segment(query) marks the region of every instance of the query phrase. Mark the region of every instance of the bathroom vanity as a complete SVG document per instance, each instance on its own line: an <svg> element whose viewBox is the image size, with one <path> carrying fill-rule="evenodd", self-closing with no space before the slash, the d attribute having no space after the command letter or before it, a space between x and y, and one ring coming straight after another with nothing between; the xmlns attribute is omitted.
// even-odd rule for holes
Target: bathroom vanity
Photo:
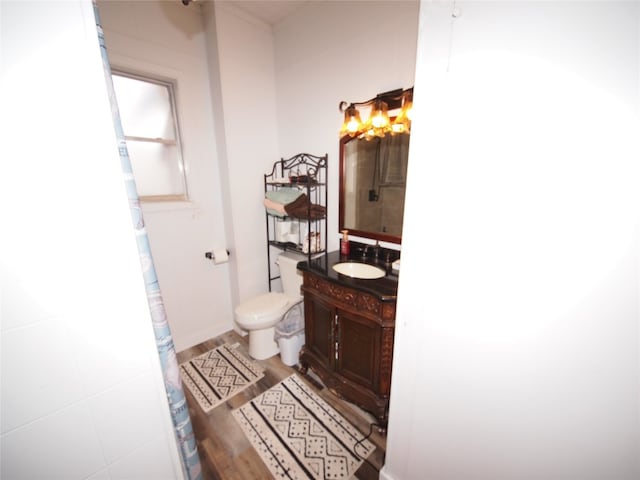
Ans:
<svg viewBox="0 0 640 480"><path fill-rule="evenodd" d="M305 374L310 367L332 392L370 412L376 417L380 430L385 431L387 426L392 364L398 277L392 270L390 262L398 258L388 251L379 258L365 258L357 251L349 257L341 256L339 252L331 252L298 264L298 269L302 271L305 318L305 344L300 353L300 370ZM376 279L353 278L336 272L332 266L346 262L375 264L384 271L384 276Z"/></svg>
<svg viewBox="0 0 640 480"><path fill-rule="evenodd" d="M381 431L386 431L392 371L398 277L391 264L400 257L397 251L350 242L349 255L341 255L339 251L326 253L299 263L298 268L303 274L302 292L304 297L305 323L305 343L299 355L300 370L305 374L310 368L332 392L368 411L374 415ZM346 135L340 139L339 194L339 232L346 230L357 237L400 245L402 241L402 223L408 155L409 135L387 135L371 139Z"/></svg>

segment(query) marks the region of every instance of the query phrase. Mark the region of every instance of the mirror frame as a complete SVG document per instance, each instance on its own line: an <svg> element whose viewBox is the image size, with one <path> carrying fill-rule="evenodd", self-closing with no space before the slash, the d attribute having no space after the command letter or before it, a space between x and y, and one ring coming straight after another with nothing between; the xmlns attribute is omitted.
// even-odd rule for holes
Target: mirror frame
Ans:
<svg viewBox="0 0 640 480"><path fill-rule="evenodd" d="M349 230L349 235L397 244L401 245L402 235L393 235L385 233L373 232L358 230L344 226L345 214L345 199L346 195L345 188L345 172L346 168L345 153L345 148L346 144L353 140L358 140L357 136L352 137L347 134L340 139L339 172L339 221L338 225L340 234L345 229Z"/></svg>

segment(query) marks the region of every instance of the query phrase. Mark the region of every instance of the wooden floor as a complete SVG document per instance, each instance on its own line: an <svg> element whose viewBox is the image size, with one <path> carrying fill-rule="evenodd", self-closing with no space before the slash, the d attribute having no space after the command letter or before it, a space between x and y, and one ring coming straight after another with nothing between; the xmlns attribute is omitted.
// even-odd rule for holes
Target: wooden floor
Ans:
<svg viewBox="0 0 640 480"><path fill-rule="evenodd" d="M265 375L261 380L217 407L206 415L185 387L185 394L200 456L204 480L238 480L271 479L272 476L231 415L232 411L268 389L293 373L298 373L294 368L288 367L281 362L278 355L260 362L265 369ZM303 376L319 395L330 404L365 435L369 433L373 417L353 405L338 398L309 376ZM226 343L233 344L238 343L239 350L248 355L247 337L243 337L231 331L178 353L178 362L182 363L209 350ZM386 437L382 435L374 428L370 440L376 445L376 449L362 465L356 473L356 478L363 480L379 479L379 470L383 467L386 444Z"/></svg>

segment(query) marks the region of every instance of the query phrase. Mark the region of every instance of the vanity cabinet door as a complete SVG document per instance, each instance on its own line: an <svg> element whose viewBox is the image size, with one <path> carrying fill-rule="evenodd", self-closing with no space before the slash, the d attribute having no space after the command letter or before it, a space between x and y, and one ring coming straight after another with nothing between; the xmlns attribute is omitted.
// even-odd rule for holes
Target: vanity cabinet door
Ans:
<svg viewBox="0 0 640 480"><path fill-rule="evenodd" d="M307 349L328 368L333 370L335 362L335 326L334 322L335 314L335 307L312 294L307 293L304 297L305 321L305 349Z"/></svg>
<svg viewBox="0 0 640 480"><path fill-rule="evenodd" d="M375 323L365 318L343 310L337 310L337 338L336 345L337 351L336 372L348 379L374 391L379 391L379 381L381 341L381 328Z"/></svg>

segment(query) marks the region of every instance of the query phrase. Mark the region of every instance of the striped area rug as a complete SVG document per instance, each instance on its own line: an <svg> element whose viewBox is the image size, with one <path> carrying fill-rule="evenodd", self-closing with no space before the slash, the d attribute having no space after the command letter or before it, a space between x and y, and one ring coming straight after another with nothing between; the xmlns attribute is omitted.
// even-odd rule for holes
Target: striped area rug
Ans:
<svg viewBox="0 0 640 480"><path fill-rule="evenodd" d="M264 376L264 372L259 364L251 360L232 346L225 344L192 359L180 365L180 374L183 383L193 395L202 409L207 413L217 406L257 381Z"/></svg>
<svg viewBox="0 0 640 480"><path fill-rule="evenodd" d="M271 472L274 478L295 480L300 479L351 479L361 464L374 450L375 446L332 407L317 395L296 375L294 374L241 407L231 412L251 443Z"/></svg>

